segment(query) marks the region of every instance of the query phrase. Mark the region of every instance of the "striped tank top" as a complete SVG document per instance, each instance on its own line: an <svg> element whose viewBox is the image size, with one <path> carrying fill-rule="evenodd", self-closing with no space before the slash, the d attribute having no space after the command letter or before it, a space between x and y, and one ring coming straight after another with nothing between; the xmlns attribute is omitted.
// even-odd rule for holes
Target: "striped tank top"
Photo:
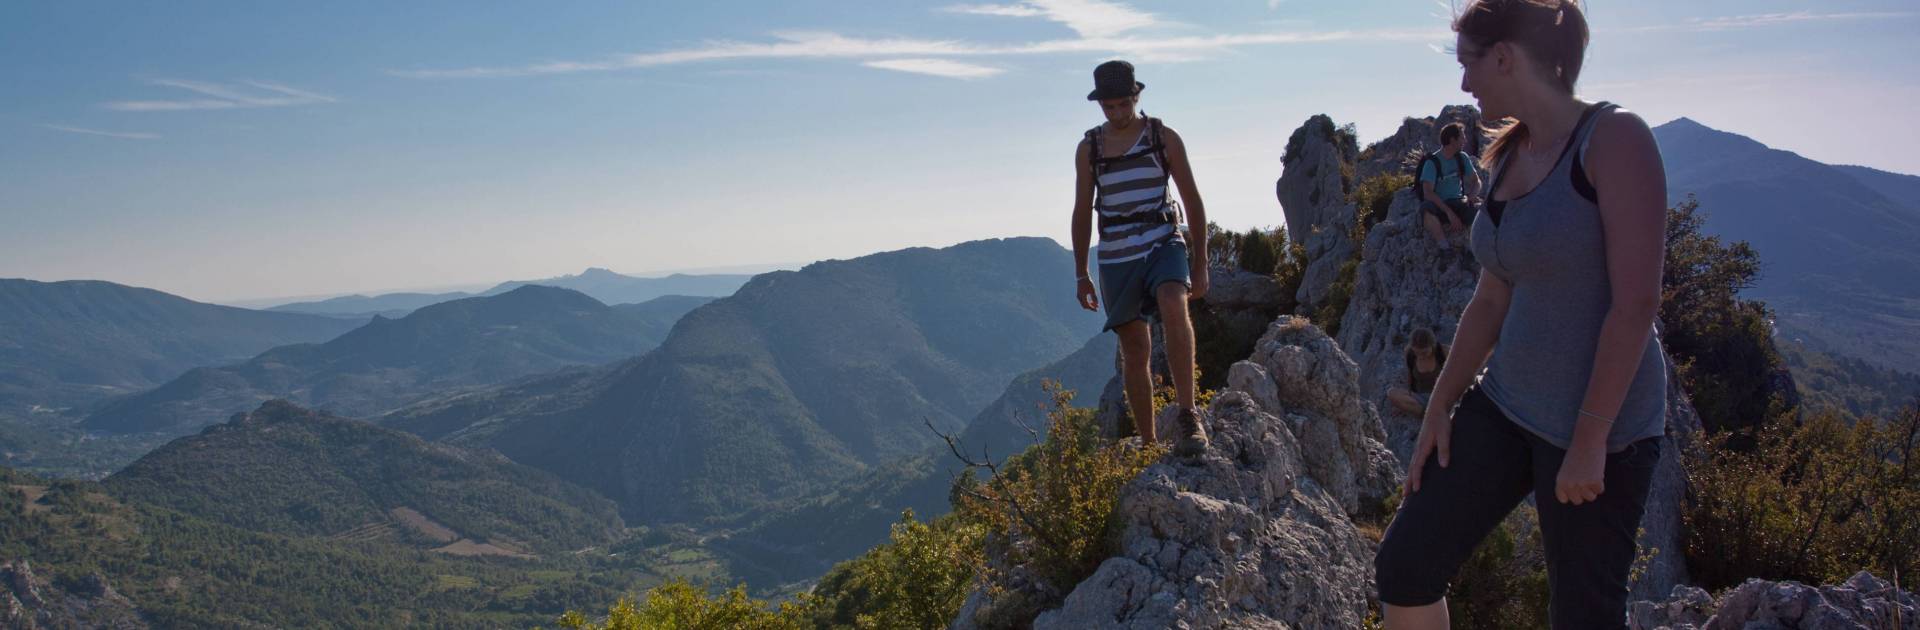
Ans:
<svg viewBox="0 0 1920 630"><path fill-rule="evenodd" d="M1148 119L1137 140L1128 150L1115 159L1095 154L1092 166L1096 179L1095 208L1100 217L1100 238L1096 250L1098 264L1112 264L1142 259L1159 247L1172 243L1185 243L1177 225L1180 219L1177 205L1170 196L1167 171L1160 162L1153 132L1159 121ZM1149 218L1141 213L1172 216L1171 220ZM1091 133L1104 133L1102 129L1096 128Z"/></svg>

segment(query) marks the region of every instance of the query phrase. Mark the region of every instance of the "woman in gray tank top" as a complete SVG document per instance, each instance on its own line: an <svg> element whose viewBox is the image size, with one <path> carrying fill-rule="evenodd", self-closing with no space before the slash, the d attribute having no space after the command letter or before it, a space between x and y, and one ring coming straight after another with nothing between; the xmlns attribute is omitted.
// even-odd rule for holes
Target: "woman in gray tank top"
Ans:
<svg viewBox="0 0 1920 630"><path fill-rule="evenodd" d="M1535 497L1547 559L1553 628L1624 628L1629 569L1636 555L1636 536L1664 428L1665 367L1654 325L1660 302L1666 194L1663 166L1650 130L1640 117L1606 103L1585 103L1574 96L1589 31L1579 6L1571 0L1475 0L1454 20L1463 90L1475 95L1485 121L1507 125L1487 151L1486 163L1493 175L1487 208L1474 221L1471 250L1483 267L1476 291L1460 320L1451 355L1434 387L1403 491L1405 498L1377 553L1376 572L1387 628L1446 628L1446 585L1477 544L1530 493Z"/></svg>

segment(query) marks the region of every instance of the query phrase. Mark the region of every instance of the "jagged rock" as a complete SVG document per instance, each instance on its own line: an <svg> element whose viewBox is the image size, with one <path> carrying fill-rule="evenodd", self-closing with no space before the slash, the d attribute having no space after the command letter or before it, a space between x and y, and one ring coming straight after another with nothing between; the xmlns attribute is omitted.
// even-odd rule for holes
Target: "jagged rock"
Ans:
<svg viewBox="0 0 1920 630"><path fill-rule="evenodd" d="M1283 317L1272 323L1253 356L1230 370L1232 385L1217 395L1204 415L1213 442L1206 455L1193 459L1169 458L1148 468L1123 489L1116 512L1123 528L1118 553L1060 599L1010 567L995 565L1002 581L976 589L952 626L959 629L1012 627L1057 628L1340 628L1360 626L1372 588L1371 545L1354 529L1346 502L1357 501L1368 476L1397 480L1395 461L1377 439L1377 417L1357 395L1352 364L1331 340L1303 318ZM1155 421L1171 435L1174 414L1168 408Z"/></svg>
<svg viewBox="0 0 1920 630"><path fill-rule="evenodd" d="M1347 201L1347 193L1352 185L1353 163L1356 153L1353 135L1340 131L1329 117L1323 114L1312 117L1290 136L1283 158L1283 171L1276 185L1276 194L1283 210L1289 236L1304 245L1308 262L1295 298L1300 307L1311 312L1324 302L1342 264L1354 257L1356 247L1349 236L1357 216L1355 207Z"/></svg>
<svg viewBox="0 0 1920 630"><path fill-rule="evenodd" d="M1479 127L1480 112L1471 105L1446 105L1436 117L1406 118L1397 132L1373 144L1360 154L1356 168L1356 175L1360 182L1383 173L1405 172L1411 165L1408 160L1424 152L1439 151L1438 130L1447 123L1459 122L1466 126L1468 142L1465 149L1469 154L1479 155L1483 147L1491 142L1492 136Z"/></svg>
<svg viewBox="0 0 1920 630"><path fill-rule="evenodd" d="M1442 343L1451 343L1461 315L1472 296L1479 267L1463 250L1464 238L1455 237L1455 250L1443 251L1421 227L1417 200L1409 194L1398 194L1391 204L1386 218L1369 232L1350 301L1340 327L1339 345L1357 364L1357 380L1362 399L1374 403L1382 412L1387 444L1405 462L1409 457L1422 419L1395 411L1384 396L1390 387L1406 385L1404 350L1413 330L1424 327L1431 329Z"/></svg>
<svg viewBox="0 0 1920 630"><path fill-rule="evenodd" d="M1629 627L1633 630L1768 630L1783 629L1832 630L1920 630L1920 599L1862 570L1841 584L1813 587L1790 581L1775 582L1753 579L1723 594L1717 603L1699 588L1677 587L1664 602L1636 601L1629 607Z"/></svg>

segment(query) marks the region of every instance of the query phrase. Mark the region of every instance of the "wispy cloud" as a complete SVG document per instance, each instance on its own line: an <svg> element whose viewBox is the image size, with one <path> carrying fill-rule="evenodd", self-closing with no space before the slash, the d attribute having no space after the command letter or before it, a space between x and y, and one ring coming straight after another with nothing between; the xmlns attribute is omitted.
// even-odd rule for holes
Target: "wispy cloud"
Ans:
<svg viewBox="0 0 1920 630"><path fill-rule="evenodd" d="M1719 30L1745 28L1814 21L1881 19L1912 17L1917 14L1910 12L1883 12L1819 13L1803 10L1802 11L1702 18L1696 18L1689 21L1702 30Z"/></svg>
<svg viewBox="0 0 1920 630"><path fill-rule="evenodd" d="M612 71L721 60L766 59L860 59L872 61L906 58L917 59L1062 54L1153 56L1157 59L1187 59L1240 47L1354 41L1429 41L1447 36L1443 29L1417 29L1298 31L1168 37L1089 37L1049 40L1020 44L987 44L958 40L940 40L905 38L869 39L822 32L776 33L770 42L716 41L685 49L616 56L596 61L558 61L524 65L389 71L393 75L414 78L458 78L513 77Z"/></svg>
<svg viewBox="0 0 1920 630"><path fill-rule="evenodd" d="M946 59L930 58L908 58L871 61L861 64L867 67L959 79L976 79L989 77L1005 72L1000 68L973 64Z"/></svg>
<svg viewBox="0 0 1920 630"><path fill-rule="evenodd" d="M1093 38L1115 36L1133 30L1159 24L1157 16L1134 8L1125 4L1103 0L1030 0L1024 3L987 5L975 4L952 5L941 10L950 12L1015 17L1041 17L1063 24L1083 37Z"/></svg>
<svg viewBox="0 0 1920 630"><path fill-rule="evenodd" d="M101 104L102 108L119 111L182 111L296 106L336 102L333 97L276 83L259 81L242 81L232 85L206 82L171 79L156 79L145 81L151 85L180 89L197 94L198 98L183 99L114 101Z"/></svg>
<svg viewBox="0 0 1920 630"><path fill-rule="evenodd" d="M999 5L977 4L963 4L945 7L940 10L948 12L967 14L1010 17L1039 17L1045 15L1045 11L1030 5Z"/></svg>
<svg viewBox="0 0 1920 630"><path fill-rule="evenodd" d="M1915 12L1844 12L1822 13L1806 10L1789 12L1690 18L1680 22L1617 29L1624 32L1666 32L1675 31L1702 32L1735 30L1785 25L1800 23L1912 18L1920 15Z"/></svg>
<svg viewBox="0 0 1920 630"><path fill-rule="evenodd" d="M160 139L161 135L145 132L119 132L53 124L43 124L42 127L47 129L71 133L126 139L145 140Z"/></svg>

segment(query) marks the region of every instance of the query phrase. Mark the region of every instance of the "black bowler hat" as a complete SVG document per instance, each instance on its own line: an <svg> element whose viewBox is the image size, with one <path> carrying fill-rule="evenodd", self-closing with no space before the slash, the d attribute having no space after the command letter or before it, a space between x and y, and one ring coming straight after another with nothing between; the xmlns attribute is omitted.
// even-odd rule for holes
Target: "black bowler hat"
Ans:
<svg viewBox="0 0 1920 630"><path fill-rule="evenodd" d="M1119 98L1137 95L1144 89L1144 84L1135 80L1133 64L1122 60L1115 60L1100 64L1094 71L1095 89L1086 97L1091 101Z"/></svg>

